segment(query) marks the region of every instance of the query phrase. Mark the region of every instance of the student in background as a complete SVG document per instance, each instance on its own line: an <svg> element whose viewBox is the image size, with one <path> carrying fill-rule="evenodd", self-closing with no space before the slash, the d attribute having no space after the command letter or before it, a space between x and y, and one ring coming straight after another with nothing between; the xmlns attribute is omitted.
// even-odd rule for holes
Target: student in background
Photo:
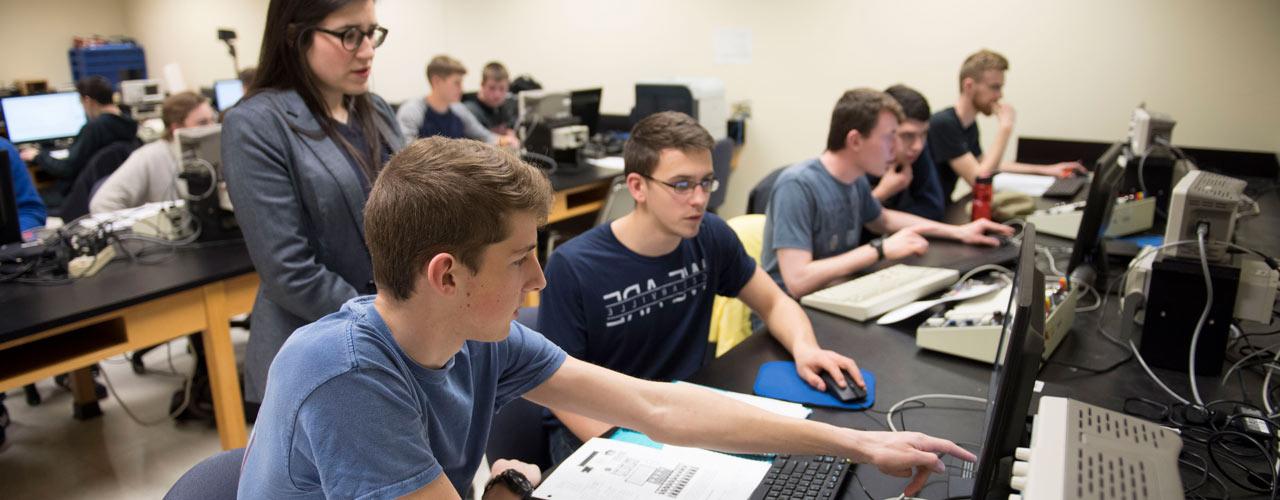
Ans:
<svg viewBox="0 0 1280 500"><path fill-rule="evenodd" d="M518 118L516 97L509 92L510 82L509 73L501 63L495 61L486 64L482 71L481 87L474 100L470 100L463 102L481 124L495 134L504 135L511 134L514 138L514 129Z"/></svg>
<svg viewBox="0 0 1280 500"><path fill-rule="evenodd" d="M999 241L985 233L1013 234L1012 228L983 219L959 226L940 223L907 213L883 208L873 195L865 174L882 175L894 159L897 124L904 118L901 106L891 97L877 90L862 88L845 92L837 102L832 113L826 149L820 156L789 167L776 179L769 201L762 253L764 267L774 280L794 297L801 297L879 261L923 254L929 245L923 236L948 238L971 244L998 246ZM877 233L890 236L859 246L863 226Z"/></svg>
<svg viewBox="0 0 1280 500"><path fill-rule="evenodd" d="M0 150L9 157L9 166L18 213L19 225L25 240L30 236L30 231L36 228L44 226L46 219L46 209L34 185L27 167L18 149L6 139L0 137Z"/></svg>
<svg viewBox="0 0 1280 500"><path fill-rule="evenodd" d="M514 321L523 296L546 285L537 257L537 229L546 220L554 193L544 173L506 151L476 142L435 137L412 143L392 159L376 182L365 210L365 227L378 293L349 300L338 311L298 330L286 343L271 367L267 395L244 457L238 492L239 498L380 498L457 499L466 494L484 453L495 412L519 396L558 411L569 411L646 433L664 443L726 451L839 455L899 477L912 477L905 493L918 492L931 473L945 471L939 453L971 461L976 458L951 442L915 433L870 432L777 415L704 389L637 379L572 358L544 337ZM498 460L482 497L487 500L526 498L542 477L537 467Z"/></svg>
<svg viewBox="0 0 1280 500"><path fill-rule="evenodd" d="M884 91L901 105L905 118L898 126L896 135L895 160L882 177L868 174L867 178L873 188L872 194L884 207L909 213L939 222L944 218L945 199L934 163L926 145L930 114L928 101L918 91L904 85L894 85Z"/></svg>
<svg viewBox="0 0 1280 500"><path fill-rule="evenodd" d="M438 55L427 64L426 73L431 92L426 97L408 100L401 105L396 115L402 133L406 140L436 136L451 138L470 138L490 144L508 145L514 137L508 138L494 133L485 128L461 102L462 92L462 79L467 71L460 61L446 55Z"/></svg>
<svg viewBox="0 0 1280 500"><path fill-rule="evenodd" d="M227 112L222 131L223 172L249 254L262 282L255 299L244 373L246 409L249 414L264 395L268 367L283 343L296 329L338 309L348 299L373 290L370 257L363 238L363 211L370 187L388 156L403 146L390 106L368 88L376 48L384 41L388 31L377 23L373 0L318 2L307 0L272 0L268 9L257 76L247 95Z"/></svg>
<svg viewBox="0 0 1280 500"><path fill-rule="evenodd" d="M1088 172L1078 161L1062 162L1051 165L1036 165L1013 162L1001 163L1012 134L1015 121L1015 111L1012 105L1001 102L1006 71L1010 68L1007 59L999 53L984 49L967 57L962 65L959 82L960 94L954 106L939 111L931 117L928 140L938 171L945 198L948 202L958 180L962 179L971 186L977 177L990 175L999 172L1010 172L1064 177L1076 173ZM984 152L979 141L979 132L976 118L978 113L988 116L995 114L999 124L995 142L989 151Z"/></svg>
<svg viewBox="0 0 1280 500"><path fill-rule="evenodd" d="M117 141L136 141L138 124L132 119L122 115L120 108L113 102L113 90L111 82L102 76L94 75L78 81L76 87L88 120L74 139L66 157L62 159L54 158L49 151L41 151L34 148L25 148L20 151L23 162L34 163L44 172L58 179L53 191L46 194L45 202L51 206L59 205L76 178L92 156L101 149Z"/></svg>
<svg viewBox="0 0 1280 500"><path fill-rule="evenodd" d="M175 130L186 128L215 124L215 112L206 98L192 92L180 92L165 99L162 105L161 117L165 127L163 138L144 145L133 152L123 164L103 182L91 199L89 207L91 213L109 212L138 206L153 202L175 200L179 197L177 178L179 168L173 142Z"/></svg>
<svg viewBox="0 0 1280 500"><path fill-rule="evenodd" d="M827 372L843 387L844 371L862 387L861 373L852 359L818 346L809 321L798 304L785 294L747 253L737 235L720 217L706 212L707 201L720 182L714 178L711 159L712 136L690 116L676 112L662 112L648 116L635 125L624 148L626 184L637 205L632 212L608 224L598 226L558 247L546 266L548 286L541 296L538 329L573 357L634 377L660 381L684 380L692 376L708 358L708 336L714 295L740 298L764 321L770 332L795 358L797 374L814 388L826 390L819 373ZM551 434L551 458L558 463L584 442L612 426L575 413L560 411Z"/></svg>

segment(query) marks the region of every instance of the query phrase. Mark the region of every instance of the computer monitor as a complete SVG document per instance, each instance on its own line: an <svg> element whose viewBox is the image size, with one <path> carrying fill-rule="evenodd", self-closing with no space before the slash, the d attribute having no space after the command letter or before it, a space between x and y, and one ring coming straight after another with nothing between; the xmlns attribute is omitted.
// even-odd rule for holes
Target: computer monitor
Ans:
<svg viewBox="0 0 1280 500"><path fill-rule="evenodd" d="M572 116L571 105L572 100L571 93L559 91L530 90L517 94L519 125L527 125L540 121L551 121L560 120Z"/></svg>
<svg viewBox="0 0 1280 500"><path fill-rule="evenodd" d="M14 143L23 143L45 141L74 137L87 122L87 117L83 108L79 94L75 92L13 97L0 99L0 110L3 114L8 133L9 140Z"/></svg>
<svg viewBox="0 0 1280 500"><path fill-rule="evenodd" d="M241 80L237 79L229 79L227 80L218 80L214 84L215 103L219 111L225 111L240 100L243 96L244 90Z"/></svg>
<svg viewBox="0 0 1280 500"><path fill-rule="evenodd" d="M1006 499L1009 494L1008 482L1014 453L1023 438L1035 380L1044 348L1043 336L1045 320L1044 292L1045 288L1044 276L1035 266L1035 251L1036 235L1034 225L1029 222L1023 230L1018 263L988 391L986 418L971 499Z"/></svg>
<svg viewBox="0 0 1280 500"><path fill-rule="evenodd" d="M16 201L16 194L12 177L9 155L0 150L0 245L18 242L22 241L20 222Z"/></svg>
<svg viewBox="0 0 1280 500"><path fill-rule="evenodd" d="M589 133L593 135L598 132L600 117L600 107L602 95L602 88L594 88L572 91L570 95L571 101L570 106L572 115L578 118L582 123L588 127Z"/></svg>
<svg viewBox="0 0 1280 500"><path fill-rule="evenodd" d="M1073 276L1077 269L1084 267L1080 276L1074 277L1072 281L1083 281L1092 286L1097 282L1105 282L1106 268L1105 234L1109 225L1121 182L1124 176L1124 169L1120 164L1120 160L1126 153L1126 141L1120 141L1113 144L1097 161L1079 225L1067 271L1068 276Z"/></svg>

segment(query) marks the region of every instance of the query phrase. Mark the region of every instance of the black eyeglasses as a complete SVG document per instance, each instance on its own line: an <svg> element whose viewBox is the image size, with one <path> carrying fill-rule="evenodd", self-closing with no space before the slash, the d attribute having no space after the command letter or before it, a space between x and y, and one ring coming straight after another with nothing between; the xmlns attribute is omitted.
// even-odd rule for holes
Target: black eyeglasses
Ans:
<svg viewBox="0 0 1280 500"><path fill-rule="evenodd" d="M365 31L357 27L348 27L340 31L314 27L316 31L331 35L341 40L343 46L346 50L354 52L358 50L366 38L370 39L374 48L379 47L385 40L388 33L387 28L376 25Z"/></svg>
<svg viewBox="0 0 1280 500"><path fill-rule="evenodd" d="M720 186L718 179L711 177L707 177L699 181L684 179L671 182L660 180L645 174L638 174L645 178L667 186L673 190L675 194L683 196L691 194L695 187L701 187L705 193L709 194L717 191Z"/></svg>

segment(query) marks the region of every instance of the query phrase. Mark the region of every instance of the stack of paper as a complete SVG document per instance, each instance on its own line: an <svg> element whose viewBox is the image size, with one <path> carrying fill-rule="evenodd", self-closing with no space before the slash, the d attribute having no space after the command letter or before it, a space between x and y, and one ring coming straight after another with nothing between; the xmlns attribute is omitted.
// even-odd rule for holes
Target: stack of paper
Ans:
<svg viewBox="0 0 1280 500"><path fill-rule="evenodd" d="M769 469L771 464L698 449L670 446L659 449L613 440L594 438L587 442L562 463L534 492L533 497L545 500L576 499L636 500L643 499L665 500L670 499L713 499L724 500L748 498Z"/></svg>
<svg viewBox="0 0 1280 500"><path fill-rule="evenodd" d="M1035 197L1041 197L1055 181L1055 177L1039 175L1003 172L993 177L993 191L1013 191Z"/></svg>

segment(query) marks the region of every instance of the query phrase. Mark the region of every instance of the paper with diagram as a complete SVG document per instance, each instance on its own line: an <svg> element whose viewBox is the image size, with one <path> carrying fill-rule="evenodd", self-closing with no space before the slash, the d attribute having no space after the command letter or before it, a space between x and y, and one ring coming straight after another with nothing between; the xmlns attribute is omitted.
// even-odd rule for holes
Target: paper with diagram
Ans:
<svg viewBox="0 0 1280 500"><path fill-rule="evenodd" d="M748 498L770 467L770 463L745 459L700 449L669 446L657 449L621 441L592 438L567 459L538 487L533 496L543 500L580 499L636 500L644 499L715 500L738 500Z"/></svg>

